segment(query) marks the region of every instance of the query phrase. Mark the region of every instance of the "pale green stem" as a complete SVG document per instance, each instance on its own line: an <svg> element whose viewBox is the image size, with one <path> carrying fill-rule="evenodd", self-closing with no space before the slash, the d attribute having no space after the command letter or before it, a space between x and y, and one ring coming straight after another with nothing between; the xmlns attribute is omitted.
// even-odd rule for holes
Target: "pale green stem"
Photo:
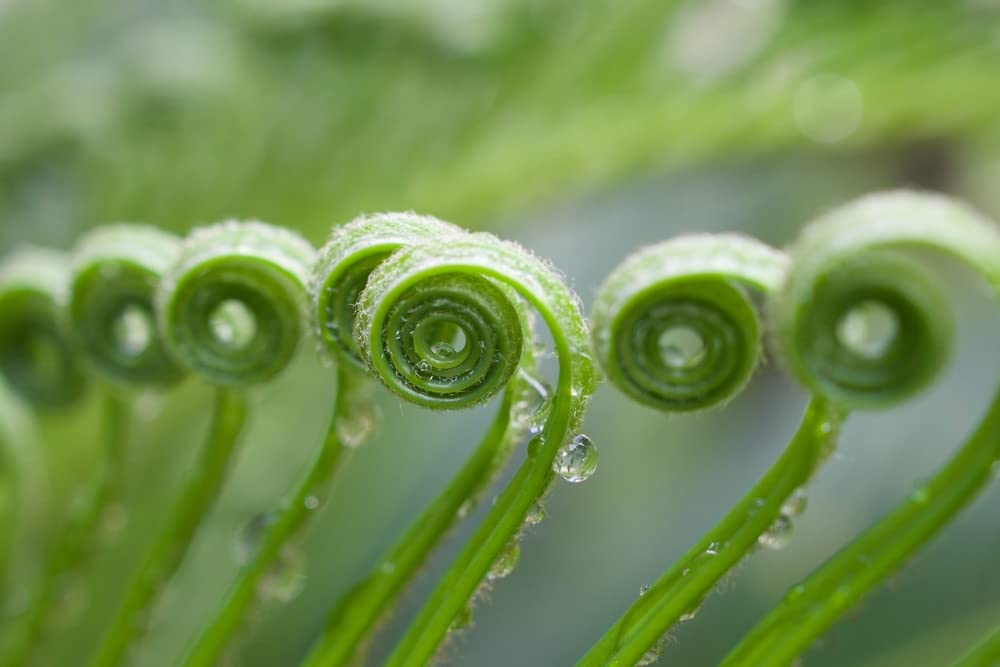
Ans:
<svg viewBox="0 0 1000 667"><path fill-rule="evenodd" d="M217 498L227 475L245 419L246 407L243 393L217 388L211 432L194 470L170 516L166 521L166 528L158 537L144 558L126 591L125 596L103 638L95 656L90 663L91 667L113 667L125 661L128 650L141 633L155 600L179 567L200 525Z"/></svg>

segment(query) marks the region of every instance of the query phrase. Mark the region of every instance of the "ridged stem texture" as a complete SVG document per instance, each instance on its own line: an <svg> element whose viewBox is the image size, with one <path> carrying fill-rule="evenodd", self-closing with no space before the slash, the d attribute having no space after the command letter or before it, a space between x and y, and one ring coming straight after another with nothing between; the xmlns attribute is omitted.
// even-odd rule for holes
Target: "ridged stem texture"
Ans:
<svg viewBox="0 0 1000 667"><path fill-rule="evenodd" d="M374 373L397 394L429 407L464 407L486 400L507 385L517 368L526 336L515 306L515 293L534 307L550 331L560 370L541 432L530 441L526 459L439 582L386 663L390 667L425 665L435 654L457 619L463 616L479 588L488 583L491 571L508 570L528 514L546 493L558 467L557 457L581 426L584 408L599 379L578 300L554 271L521 248L483 233L402 248L375 268L359 298L354 334Z"/></svg>
<svg viewBox="0 0 1000 667"><path fill-rule="evenodd" d="M639 402L669 413L700 410L725 402L744 387L756 367L761 348L759 320L747 289L770 294L781 287L788 264L786 255L746 236L722 234L684 236L645 248L631 256L608 276L597 296L592 317L595 349L608 378L622 391ZM819 398L812 400L798 430L779 459L741 501L637 599L577 664L590 666L650 664L658 658L664 636L676 623L691 617L720 580L760 544L786 539L796 509L791 501L833 449L844 411Z"/></svg>
<svg viewBox="0 0 1000 667"><path fill-rule="evenodd" d="M962 262L983 276L1000 299L1000 232L994 224L967 207L944 197L908 192L870 195L837 209L809 226L791 251L792 263L783 288L772 302L772 313L786 363L803 383L817 393L850 407L872 408L903 400L931 382L946 358L951 319L946 300L937 292L935 278L899 251L914 247L939 251ZM991 469L1000 456L1000 393L959 451L928 481L920 485L902 504L859 536L788 593L784 600L741 641L722 663L727 667L767 667L790 664L838 619L948 524L992 477Z"/></svg>

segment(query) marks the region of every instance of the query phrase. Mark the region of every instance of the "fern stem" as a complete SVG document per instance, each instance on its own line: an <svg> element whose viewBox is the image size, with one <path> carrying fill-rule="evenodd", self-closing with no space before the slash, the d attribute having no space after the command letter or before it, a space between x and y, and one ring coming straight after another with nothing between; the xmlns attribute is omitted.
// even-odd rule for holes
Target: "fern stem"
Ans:
<svg viewBox="0 0 1000 667"><path fill-rule="evenodd" d="M27 664L43 639L55 608L67 587L79 583L73 580L82 576L89 563L99 540L101 522L108 507L121 492L126 459L127 427L131 413L128 402L117 396L112 389L103 389L102 396L104 453L96 478L85 491L81 502L71 502L69 512L44 568L38 589L22 622L22 629L2 661L3 666L14 667Z"/></svg>
<svg viewBox="0 0 1000 667"><path fill-rule="evenodd" d="M350 417L351 395L360 378L356 370L342 366L337 373L337 395L333 416L320 450L305 477L281 509L278 517L261 539L260 546L249 563L241 571L236 582L228 593L220 611L197 641L184 663L189 667L209 667L217 662L257 597L261 582L281 557L282 552L303 529L319 507L323 506L332 492L336 475L348 458L345 454L345 445L338 434L341 420Z"/></svg>
<svg viewBox="0 0 1000 667"><path fill-rule="evenodd" d="M997 628L970 652L955 663L953 667L993 667L1000 662L1000 628Z"/></svg>
<svg viewBox="0 0 1000 667"><path fill-rule="evenodd" d="M138 638L155 599L179 567L193 540L199 526L217 498L225 480L244 424L246 413L245 399L241 391L217 389L210 434L193 472L166 522L166 527L146 554L131 581L110 625L106 630L96 654L90 663L91 667L112 667L123 662L129 649Z"/></svg>
<svg viewBox="0 0 1000 667"><path fill-rule="evenodd" d="M469 512L471 501L484 489L507 460L511 442L519 432L514 411L517 394L511 385L505 392L501 407L488 432L470 457L443 492L427 507L395 545L377 560L376 565L366 578L344 595L329 614L325 631L304 662L302 667L334 667L353 663L360 659L366 643L430 554L459 520Z"/></svg>
<svg viewBox="0 0 1000 667"><path fill-rule="evenodd" d="M723 661L724 667L777 667L789 664L823 632L931 539L969 503L980 489L991 480L991 467L1000 457L1000 393L998 393L986 418L954 458L931 480L915 490L908 500L845 547L802 583L792 588L782 603L757 625Z"/></svg>
<svg viewBox="0 0 1000 667"><path fill-rule="evenodd" d="M857 408L878 407L905 399L931 382L945 361L950 331L950 314L946 298L936 293L933 277L921 275L921 267L898 257L899 250L912 247L932 249L955 258L982 274L1000 299L1000 235L994 223L967 207L945 197L909 192L871 194L833 211L806 228L792 252L793 259L784 288L771 303L786 361L801 382L819 394ZM784 601L757 625L722 662L727 667L769 667L789 664L841 616L907 560L951 521L992 477L992 466L1000 457L1000 391L979 426L943 468L886 517L877 522L791 590ZM836 328L859 306L875 301L890 312L897 323L895 335L877 354L857 354Z"/></svg>
<svg viewBox="0 0 1000 667"><path fill-rule="evenodd" d="M721 579L755 548L760 537L778 518L787 499L807 482L829 452L843 416L843 411L820 399L812 399L797 432L779 459L726 516L660 577L606 633L578 663L580 667L608 666L630 667L638 662L684 614L696 609Z"/></svg>

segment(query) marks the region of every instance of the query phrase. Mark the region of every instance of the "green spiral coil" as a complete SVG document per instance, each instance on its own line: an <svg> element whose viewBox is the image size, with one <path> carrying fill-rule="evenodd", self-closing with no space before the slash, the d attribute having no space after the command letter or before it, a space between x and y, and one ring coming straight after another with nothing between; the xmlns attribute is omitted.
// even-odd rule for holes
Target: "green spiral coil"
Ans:
<svg viewBox="0 0 1000 667"><path fill-rule="evenodd" d="M902 191L869 195L842 206L808 225L791 251L791 263L783 288L774 295L771 307L783 359L804 385L847 407L870 408L898 402L927 386L944 363L952 326L948 301L934 290L935 278L912 259L899 257L904 249L932 250L958 260L984 277L1000 302L1000 229L973 209L944 196ZM789 592L785 599L742 640L723 662L726 667L776 667L792 663L822 633L947 525L993 477L992 468L1000 456L1000 391L982 421L959 450L934 476L919 486L901 505L870 527Z"/></svg>
<svg viewBox="0 0 1000 667"><path fill-rule="evenodd" d="M50 410L65 408L83 395L86 384L78 353L73 344L62 308L66 300L67 258L58 252L39 248L25 248L6 258L0 268L0 370L12 390L25 401L36 408Z"/></svg>
<svg viewBox="0 0 1000 667"><path fill-rule="evenodd" d="M92 361L96 369L109 379L130 385L168 386L180 378L183 373L162 341L155 322L154 299L160 281L179 256L181 242L178 238L151 227L135 225L114 225L96 229L81 240L72 256L67 312L76 340Z"/></svg>
<svg viewBox="0 0 1000 667"><path fill-rule="evenodd" d="M784 254L750 238L733 234L686 236L651 246L632 255L609 275L598 292L592 312L594 348L609 380L630 397L651 407L671 411L688 411L711 407L738 393L753 374L760 354L760 322L745 287L768 291L780 284L787 260Z"/></svg>
<svg viewBox="0 0 1000 667"><path fill-rule="evenodd" d="M304 334L308 281L316 251L308 242L290 231L261 223L229 221L195 231L185 240L178 260L161 281L156 300L159 323L168 348L190 370L216 384L224 386L242 386L267 382L286 367L294 355Z"/></svg>

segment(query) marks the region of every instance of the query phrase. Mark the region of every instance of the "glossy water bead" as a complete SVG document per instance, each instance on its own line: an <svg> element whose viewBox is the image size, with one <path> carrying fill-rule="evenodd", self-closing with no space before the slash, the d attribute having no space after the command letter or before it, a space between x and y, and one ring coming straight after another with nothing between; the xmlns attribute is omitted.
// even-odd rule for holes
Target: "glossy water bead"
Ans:
<svg viewBox="0 0 1000 667"><path fill-rule="evenodd" d="M596 444L587 435L577 434L559 450L553 462L553 471L567 481L573 483L577 483L585 481L591 477L597 469L598 461L598 454Z"/></svg>

